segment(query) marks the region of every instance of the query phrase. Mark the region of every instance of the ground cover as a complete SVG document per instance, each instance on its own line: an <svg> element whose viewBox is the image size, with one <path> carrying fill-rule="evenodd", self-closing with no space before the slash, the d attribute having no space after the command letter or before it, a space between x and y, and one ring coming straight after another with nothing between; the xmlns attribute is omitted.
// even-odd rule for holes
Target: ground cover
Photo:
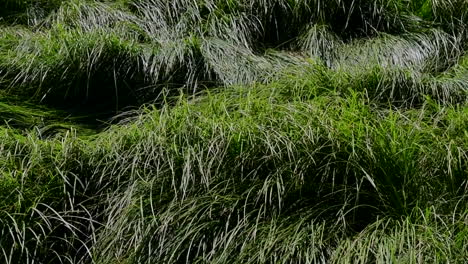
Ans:
<svg viewBox="0 0 468 264"><path fill-rule="evenodd" d="M304 0L102 1L80 0L46 1L8 1L0 5L0 257L5 263L464 263L468 257L468 76L467 39L468 5L466 1L354 0Z"/></svg>

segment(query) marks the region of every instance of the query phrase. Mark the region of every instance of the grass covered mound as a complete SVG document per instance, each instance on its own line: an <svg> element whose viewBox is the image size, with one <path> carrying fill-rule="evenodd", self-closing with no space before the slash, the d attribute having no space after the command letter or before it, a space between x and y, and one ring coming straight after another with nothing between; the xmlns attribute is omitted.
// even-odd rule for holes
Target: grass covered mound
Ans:
<svg viewBox="0 0 468 264"><path fill-rule="evenodd" d="M464 263L468 257L468 33L468 3L463 0L431 1L390 0L310 0L96 1L86 0L40 1L8 1L0 4L0 242L0 263L439 263Z"/></svg>

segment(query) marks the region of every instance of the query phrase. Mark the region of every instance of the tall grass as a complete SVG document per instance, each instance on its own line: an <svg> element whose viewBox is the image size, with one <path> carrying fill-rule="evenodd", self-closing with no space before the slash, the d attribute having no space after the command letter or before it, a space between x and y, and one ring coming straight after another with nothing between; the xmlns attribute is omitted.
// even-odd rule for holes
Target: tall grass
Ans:
<svg viewBox="0 0 468 264"><path fill-rule="evenodd" d="M467 258L468 138L466 1L340 0L297 0L109 1L71 0L67 1L8 1L0 5L0 263L15 263L429 263L463 263ZM85 118L97 119L102 112L117 114L104 131L86 129Z"/></svg>
<svg viewBox="0 0 468 264"><path fill-rule="evenodd" d="M40 170L39 175L57 175L57 189L69 196L65 208L77 208L79 223L74 223L69 211L53 208L50 218L58 220L73 237L79 225L88 225L90 238L74 250L89 247L90 257L100 264L126 261L139 263L152 262L170 263L175 262L314 262L337 257L350 258L356 253L340 254L335 250L344 250L346 241L375 221L390 219L397 230L400 217L412 217L413 213L428 208L427 217L464 213L463 205L466 201L466 142L467 108L441 108L430 99L420 110L387 110L368 105L364 94L356 93L344 98L327 93L307 100L299 89L285 102L279 95L288 93L290 87L277 84L271 91L265 86L238 89L210 96L194 104L182 101L175 106L150 111L134 122L110 130L90 141L82 141L66 136L57 147L57 140L42 143L32 136L24 143L24 154L17 153L17 147L3 145L4 157L25 157L32 163L30 171L25 168L25 179L31 180L35 170ZM454 255L445 257L454 260L463 258L464 241L452 244L449 239L445 245ZM32 193L29 199L39 198L48 205L47 195ZM428 249L418 253L429 259L433 251ZM375 235L362 230L363 242ZM52 152L38 152L51 147L59 148ZM52 155L56 157L52 167L47 160ZM47 226L48 221L42 220L37 228ZM41 249L54 250L43 243ZM364 257L375 253L363 251ZM431 239L428 243L441 243ZM65 193L68 187L73 193Z"/></svg>
<svg viewBox="0 0 468 264"><path fill-rule="evenodd" d="M464 34L454 32L448 20L443 22L422 13L428 4L413 4L414 14L410 13L407 2L397 1L313 1L253 1L233 3L229 1L178 1L170 3L164 1L120 2L103 2L76 0L66 2L35 26L33 31L22 30L20 35L7 28L3 29L4 41L9 43L2 48L1 70L3 82L23 92L26 86L28 95L33 94L39 99L51 97L50 102L60 101L60 97L70 98L71 102L102 101L109 95L116 106L143 103L157 97L163 90L184 87L188 93L195 93L204 88L223 85L246 84L256 81L264 82L270 80L279 69L304 63L286 52L298 49L330 66L339 65L348 66L365 64L372 68L377 64L387 67L389 63L409 68L416 76L421 72L439 73L454 65L463 52L465 39ZM455 6L464 10L461 2L443 5L437 1L431 4L432 12L450 12L454 20L463 21L464 15L455 12ZM286 60L274 60L268 55L270 47L279 47L285 51ZM428 25L447 25L439 30L427 30ZM434 21L419 19L417 14ZM118 102L123 98L134 98L128 101ZM419 93L424 89L408 89ZM342 16L343 21L334 19Z"/></svg>

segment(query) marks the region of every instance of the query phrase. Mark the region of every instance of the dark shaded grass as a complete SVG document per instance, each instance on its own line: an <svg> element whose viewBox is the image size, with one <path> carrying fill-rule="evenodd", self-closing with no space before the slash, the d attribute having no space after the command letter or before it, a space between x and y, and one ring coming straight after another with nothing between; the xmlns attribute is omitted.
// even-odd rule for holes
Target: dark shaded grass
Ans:
<svg viewBox="0 0 468 264"><path fill-rule="evenodd" d="M46 17L50 12L59 8L63 0L28 0L24 1L14 0L5 0L0 3L0 24L24 24L35 25Z"/></svg>
<svg viewBox="0 0 468 264"><path fill-rule="evenodd" d="M52 109L34 102L28 102L28 99L4 94L0 96L0 117L1 126L26 133L29 131L35 130L42 139L53 137L73 130L77 131L81 135L88 135L96 133L109 125L103 121L107 118L105 114L101 114L94 112L87 115L81 115L68 111L61 111L57 109ZM95 118L100 117L102 118L99 120Z"/></svg>

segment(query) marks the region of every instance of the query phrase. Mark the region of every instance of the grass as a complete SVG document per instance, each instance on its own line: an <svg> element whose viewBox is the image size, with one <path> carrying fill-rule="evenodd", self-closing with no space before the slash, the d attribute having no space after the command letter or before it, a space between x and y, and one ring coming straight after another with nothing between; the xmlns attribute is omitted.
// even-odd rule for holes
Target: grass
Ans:
<svg viewBox="0 0 468 264"><path fill-rule="evenodd" d="M70 0L66 1L8 1L0 5L0 230L0 260L5 263L387 263L463 263L468 257L468 96L466 29L468 7L465 1L341 0L290 0L117 1Z"/></svg>

